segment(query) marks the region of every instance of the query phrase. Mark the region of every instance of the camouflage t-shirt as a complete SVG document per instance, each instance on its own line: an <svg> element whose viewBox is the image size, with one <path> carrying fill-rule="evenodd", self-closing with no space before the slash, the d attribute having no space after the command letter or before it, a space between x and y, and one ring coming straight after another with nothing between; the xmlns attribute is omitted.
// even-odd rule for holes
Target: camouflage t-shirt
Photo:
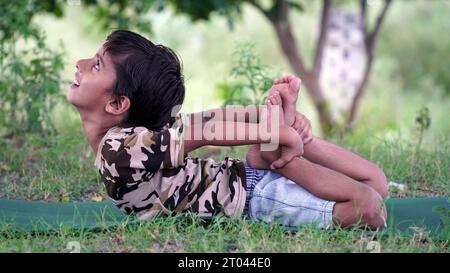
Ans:
<svg viewBox="0 0 450 273"><path fill-rule="evenodd" d="M191 211L197 213L201 216L211 216L221 214L232 216L240 216L244 208L246 193L246 183L244 163L240 160L227 157L222 162L216 162L212 159L192 158L184 153L184 141L185 137L183 127L190 125L186 114L180 113L158 132L152 131L144 127L112 127L105 135L99 145L95 165L98 169L108 194L119 208L128 213L136 213L139 218L143 219L161 215Z"/></svg>

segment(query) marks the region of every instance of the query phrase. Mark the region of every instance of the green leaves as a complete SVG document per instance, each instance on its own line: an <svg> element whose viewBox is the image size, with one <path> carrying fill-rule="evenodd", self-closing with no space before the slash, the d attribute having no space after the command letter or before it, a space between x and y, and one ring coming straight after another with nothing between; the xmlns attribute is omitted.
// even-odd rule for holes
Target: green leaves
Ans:
<svg viewBox="0 0 450 273"><path fill-rule="evenodd" d="M0 128L11 134L30 132L46 133L54 131L50 115L50 111L58 100L62 97L59 93L61 84L60 73L64 66L63 61L63 49L53 50L47 48L45 33L41 32L31 21L32 17L39 12L50 12L57 15L61 14L60 3L56 1L33 1L7 1L0 10L0 62ZM18 43L24 44L19 48Z"/></svg>
<svg viewBox="0 0 450 273"><path fill-rule="evenodd" d="M230 74L233 79L232 83L223 83L218 86L218 89L224 100L224 105L231 104L249 105L250 104L259 105L264 104L266 97L266 93L272 85L274 77L274 73L272 72L270 67L263 64L258 56L254 51L255 44L248 42L237 44L237 48L233 54L233 65Z"/></svg>

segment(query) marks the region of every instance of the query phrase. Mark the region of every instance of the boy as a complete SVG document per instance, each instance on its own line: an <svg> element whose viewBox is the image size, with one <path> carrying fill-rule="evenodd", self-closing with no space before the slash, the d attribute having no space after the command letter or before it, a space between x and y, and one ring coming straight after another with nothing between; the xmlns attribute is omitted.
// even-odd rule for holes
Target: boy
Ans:
<svg viewBox="0 0 450 273"><path fill-rule="evenodd" d="M247 217L267 221L278 221L291 226L315 222L321 227L327 227L337 224L345 227L355 224L373 227L383 226L386 216L382 206L382 197L386 180L378 167L340 148L311 136L309 123L301 114L294 111L299 88L290 77L275 83L273 90L280 89L269 97L271 102L257 110L266 109L265 114L242 113L237 106L237 116L219 115L224 109L187 115L181 113L175 116L184 99L184 86L180 63L173 51L161 45L155 45L140 35L127 31L114 31L108 38L97 54L93 58L78 60L76 78L66 97L79 111L85 135L96 156L95 164L98 169L108 194L116 205L127 213L136 213L139 218L144 219L159 215L192 211L203 216L211 216L223 213L230 216L241 216L245 210ZM211 159L191 158L187 153L205 145L227 146L257 144L250 147L247 155L248 165L238 159L226 158L219 163ZM269 123L271 130L279 132L280 149L261 152L257 145L272 142L260 134L263 122ZM295 121L292 127L285 124L277 125L271 122L271 104L286 108L279 120ZM227 133L228 138L209 138L204 132L207 125ZM356 160L351 169L344 160ZM304 149L303 156L312 162L299 158ZM254 169L268 169L271 164L274 171ZM245 131L243 139L237 136ZM302 137L307 144L303 147Z"/></svg>

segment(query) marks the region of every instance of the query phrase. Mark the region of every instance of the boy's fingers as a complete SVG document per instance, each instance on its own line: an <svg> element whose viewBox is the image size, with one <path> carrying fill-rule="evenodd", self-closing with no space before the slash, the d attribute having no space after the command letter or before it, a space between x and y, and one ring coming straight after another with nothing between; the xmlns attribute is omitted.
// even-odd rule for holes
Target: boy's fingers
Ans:
<svg viewBox="0 0 450 273"><path fill-rule="evenodd" d="M275 161L271 164L271 169L275 169L282 168L286 163L284 159L281 158Z"/></svg>
<svg viewBox="0 0 450 273"><path fill-rule="evenodd" d="M311 129L308 134L309 138L308 137L308 142L312 141L313 140L313 136L312 131Z"/></svg>
<svg viewBox="0 0 450 273"><path fill-rule="evenodd" d="M304 142L304 144L309 143L312 139L313 138L312 131L313 130L309 129L303 134L302 139Z"/></svg>
<svg viewBox="0 0 450 273"><path fill-rule="evenodd" d="M298 133L298 131L301 127L300 128L301 122L301 121L298 117L297 115L295 118L294 124L291 126L297 131Z"/></svg>
<svg viewBox="0 0 450 273"><path fill-rule="evenodd" d="M281 168L283 167L295 157L298 156L294 153L290 152L287 153L283 155L283 153L280 158L273 162L272 162L271 167L272 169L272 165L275 168Z"/></svg>
<svg viewBox="0 0 450 273"><path fill-rule="evenodd" d="M313 138L313 136L312 131L310 125L309 128L301 133L300 135L304 144L304 145L310 142Z"/></svg>
<svg viewBox="0 0 450 273"><path fill-rule="evenodd" d="M307 136L308 132L310 131L311 127L309 124L306 124L303 128L301 132L300 131L300 136Z"/></svg>
<svg viewBox="0 0 450 273"><path fill-rule="evenodd" d="M307 128L307 122L306 124L304 120L302 120L298 123L300 123L299 128L296 130L299 135L302 135L302 133L305 129L306 126Z"/></svg>

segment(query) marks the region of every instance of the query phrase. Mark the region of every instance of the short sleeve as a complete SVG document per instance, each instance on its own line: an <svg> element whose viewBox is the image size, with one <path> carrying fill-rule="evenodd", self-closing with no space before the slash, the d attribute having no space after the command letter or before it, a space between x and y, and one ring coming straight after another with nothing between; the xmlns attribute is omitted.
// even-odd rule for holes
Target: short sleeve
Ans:
<svg viewBox="0 0 450 273"><path fill-rule="evenodd" d="M170 127L166 126L162 130L157 132L149 130L142 126L126 139L124 143L124 149L130 157L130 168L145 169L151 171L156 171L159 169L176 168L184 163L184 123L187 118L185 114L180 113L175 117L174 121Z"/></svg>

